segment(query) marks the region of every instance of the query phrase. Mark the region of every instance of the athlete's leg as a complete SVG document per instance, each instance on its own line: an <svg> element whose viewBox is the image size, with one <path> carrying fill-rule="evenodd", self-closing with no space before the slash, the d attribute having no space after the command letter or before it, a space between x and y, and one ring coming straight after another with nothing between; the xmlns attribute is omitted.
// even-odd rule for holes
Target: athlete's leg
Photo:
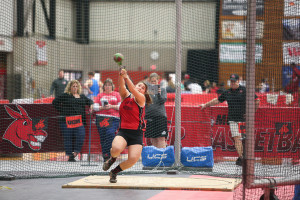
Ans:
<svg viewBox="0 0 300 200"><path fill-rule="evenodd" d="M104 162L103 166L103 170L106 171L107 171L116 160L117 158L124 149L126 148L127 144L126 140L121 136L119 136L117 135L114 139L112 145L111 151L111 155L110 159L109 159L105 162Z"/></svg>
<svg viewBox="0 0 300 200"><path fill-rule="evenodd" d="M125 170L133 166L140 158L142 150L142 145L138 144L134 144L136 145L130 145L128 148L128 158L127 160L122 162L121 164L120 162L120 166L122 170Z"/></svg>

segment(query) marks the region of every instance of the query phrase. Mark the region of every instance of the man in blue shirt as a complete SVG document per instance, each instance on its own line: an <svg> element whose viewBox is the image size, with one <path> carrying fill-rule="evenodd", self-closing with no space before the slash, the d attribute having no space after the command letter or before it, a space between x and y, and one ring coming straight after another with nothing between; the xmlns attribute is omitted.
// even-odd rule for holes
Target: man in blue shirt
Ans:
<svg viewBox="0 0 300 200"><path fill-rule="evenodd" d="M98 95L99 93L99 86L98 81L94 79L94 77L95 73L93 72L89 72L88 75L89 79L85 82L84 87L85 88L88 90L88 95L87 97L91 99L92 99Z"/></svg>

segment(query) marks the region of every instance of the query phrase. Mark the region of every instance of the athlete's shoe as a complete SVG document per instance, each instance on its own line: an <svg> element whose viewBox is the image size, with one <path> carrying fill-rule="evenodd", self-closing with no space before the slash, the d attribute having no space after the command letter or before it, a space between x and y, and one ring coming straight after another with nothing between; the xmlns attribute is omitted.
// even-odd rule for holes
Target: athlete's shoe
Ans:
<svg viewBox="0 0 300 200"><path fill-rule="evenodd" d="M108 159L108 160L104 162L103 166L103 170L106 171L110 168L115 161L116 160L114 160L112 158Z"/></svg>
<svg viewBox="0 0 300 200"><path fill-rule="evenodd" d="M76 162L74 155L70 155L68 159L68 162Z"/></svg>
<svg viewBox="0 0 300 200"><path fill-rule="evenodd" d="M242 166L243 162L243 158L239 157L238 158L236 161L236 165L241 166Z"/></svg>
<svg viewBox="0 0 300 200"><path fill-rule="evenodd" d="M112 172L109 173L110 177L110 181L109 179L110 183L116 183L117 181L117 174L116 174Z"/></svg>

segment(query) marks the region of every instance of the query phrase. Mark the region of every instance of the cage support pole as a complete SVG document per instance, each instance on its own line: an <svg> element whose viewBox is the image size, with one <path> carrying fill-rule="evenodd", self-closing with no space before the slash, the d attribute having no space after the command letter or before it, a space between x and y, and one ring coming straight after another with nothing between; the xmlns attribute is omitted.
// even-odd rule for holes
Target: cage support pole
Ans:
<svg viewBox="0 0 300 200"><path fill-rule="evenodd" d="M175 97L175 145L174 143L175 149L175 167L179 167L181 164L180 160L181 148L181 72L182 52L182 37L181 39L182 33L182 4L182 0L177 0L175 1L176 5L176 42L175 46L176 52L176 67L175 72L176 76L175 81L176 92Z"/></svg>

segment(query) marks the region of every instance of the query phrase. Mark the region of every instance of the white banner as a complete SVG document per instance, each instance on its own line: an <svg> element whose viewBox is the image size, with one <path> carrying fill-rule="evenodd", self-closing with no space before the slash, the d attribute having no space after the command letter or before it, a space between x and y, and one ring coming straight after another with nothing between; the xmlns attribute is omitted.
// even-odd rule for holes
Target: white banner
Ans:
<svg viewBox="0 0 300 200"><path fill-rule="evenodd" d="M36 41L36 60L37 58L35 65L45 65L49 64L47 63L47 59L46 42L44 41Z"/></svg>
<svg viewBox="0 0 300 200"><path fill-rule="evenodd" d="M223 0L222 9L222 15L229 15L246 16L247 14L247 0ZM256 15L262 15L264 10L264 0L256 0Z"/></svg>
<svg viewBox="0 0 300 200"><path fill-rule="evenodd" d="M222 38L225 39L245 39L246 37L246 22L244 21L226 21L226 20L222 22ZM261 39L263 36L263 32L264 22L260 21L257 21L256 24L256 37L257 39Z"/></svg>
<svg viewBox="0 0 300 200"><path fill-rule="evenodd" d="M0 13L0 51L8 52L12 52L13 50L13 45L12 41L13 35L13 23L14 25L13 19L13 15L14 1L10 0L1 0Z"/></svg>
<svg viewBox="0 0 300 200"><path fill-rule="evenodd" d="M284 15L287 16L300 16L300 1L298 0L284 0Z"/></svg>
<svg viewBox="0 0 300 200"><path fill-rule="evenodd" d="M300 42L292 42L290 43L284 43L283 46L283 58L284 64L289 64L293 63L300 64Z"/></svg>
<svg viewBox="0 0 300 200"><path fill-rule="evenodd" d="M221 43L220 46L220 62L223 63L245 63L246 61L246 44L244 43ZM262 56L263 48L261 44L256 44L256 48L255 57L256 63L261 63L262 59Z"/></svg>

